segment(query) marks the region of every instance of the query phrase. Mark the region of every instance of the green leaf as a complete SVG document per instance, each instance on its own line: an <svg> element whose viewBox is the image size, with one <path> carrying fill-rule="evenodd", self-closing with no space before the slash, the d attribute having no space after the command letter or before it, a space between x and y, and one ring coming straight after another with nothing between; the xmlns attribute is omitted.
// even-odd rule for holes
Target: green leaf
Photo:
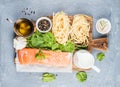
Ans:
<svg viewBox="0 0 120 87"><path fill-rule="evenodd" d="M42 77L42 81L45 82L50 82L55 80L56 78L56 76L54 74L50 73L43 73Z"/></svg>
<svg viewBox="0 0 120 87"><path fill-rule="evenodd" d="M36 59L40 58L39 53L36 53L35 58L38 58Z"/></svg>
<svg viewBox="0 0 120 87"><path fill-rule="evenodd" d="M40 48L38 53L36 53L35 58L40 60L45 59L45 55L44 54L41 50Z"/></svg>
<svg viewBox="0 0 120 87"><path fill-rule="evenodd" d="M87 80L87 76L86 72L82 71L77 73L76 74L76 78L79 80L77 81L84 82Z"/></svg>
<svg viewBox="0 0 120 87"><path fill-rule="evenodd" d="M59 48L61 51L65 51L65 47L64 49L65 46L63 44L59 44Z"/></svg>
<svg viewBox="0 0 120 87"><path fill-rule="evenodd" d="M73 52L75 50L75 46L73 42L69 41L65 44L64 49L65 51L69 52Z"/></svg>
<svg viewBox="0 0 120 87"><path fill-rule="evenodd" d="M62 44L57 43L55 38L53 34L51 32L43 33L38 32L40 31L35 31L37 32L33 32L35 33L33 34L29 37L27 37L27 47L34 48L41 48L53 50L60 50L66 52L73 52L75 49L75 44L73 42L69 41L65 44L64 45Z"/></svg>
<svg viewBox="0 0 120 87"><path fill-rule="evenodd" d="M76 45L75 46L77 50L83 49L86 49L88 46Z"/></svg>
<svg viewBox="0 0 120 87"><path fill-rule="evenodd" d="M102 52L101 52L97 54L97 60L101 61L105 58L105 54Z"/></svg>
<svg viewBox="0 0 120 87"><path fill-rule="evenodd" d="M56 43L52 45L52 50L58 50L60 45L57 43Z"/></svg>

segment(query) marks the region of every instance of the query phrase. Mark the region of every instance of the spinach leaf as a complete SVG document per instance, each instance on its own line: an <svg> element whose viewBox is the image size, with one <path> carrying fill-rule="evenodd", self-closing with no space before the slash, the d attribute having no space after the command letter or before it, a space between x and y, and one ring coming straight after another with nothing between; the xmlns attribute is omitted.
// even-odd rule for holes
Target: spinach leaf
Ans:
<svg viewBox="0 0 120 87"><path fill-rule="evenodd" d="M52 50L59 50L60 44L56 43L52 45Z"/></svg>
<svg viewBox="0 0 120 87"><path fill-rule="evenodd" d="M75 46L73 42L69 41L63 46L63 51L69 52L73 52L75 48Z"/></svg>
<svg viewBox="0 0 120 87"><path fill-rule="evenodd" d="M105 54L102 52L101 52L97 54L97 60L101 61L105 58Z"/></svg>
<svg viewBox="0 0 120 87"><path fill-rule="evenodd" d="M57 42L54 36L51 32L43 33L38 32L40 31L35 31L37 32L33 32L35 33L33 34L29 37L27 37L27 47L34 48L41 48L53 50L60 50L66 52L73 52L75 49L75 44L73 42L69 41L65 44L61 44L57 43Z"/></svg>
<svg viewBox="0 0 120 87"><path fill-rule="evenodd" d="M85 49L89 46L84 46L76 44L75 46L77 50L84 49Z"/></svg>
<svg viewBox="0 0 120 87"><path fill-rule="evenodd" d="M42 81L45 82L50 82L55 80L56 78L56 76L54 74L50 73L43 73L42 77Z"/></svg>
<svg viewBox="0 0 120 87"><path fill-rule="evenodd" d="M81 82L85 82L87 80L87 76L86 72L82 71L77 73L76 74L76 78Z"/></svg>

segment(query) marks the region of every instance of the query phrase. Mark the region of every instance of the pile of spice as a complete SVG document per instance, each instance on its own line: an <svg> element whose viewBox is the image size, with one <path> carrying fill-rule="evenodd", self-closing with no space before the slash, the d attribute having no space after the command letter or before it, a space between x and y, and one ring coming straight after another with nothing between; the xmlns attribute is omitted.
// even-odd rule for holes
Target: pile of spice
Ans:
<svg viewBox="0 0 120 87"><path fill-rule="evenodd" d="M50 27L50 22L47 20L44 19L42 20L38 23L38 28L43 31L45 31L49 29Z"/></svg>
<svg viewBox="0 0 120 87"><path fill-rule="evenodd" d="M23 8L22 13L25 15L30 15L35 14L35 11L33 10L30 9L32 8Z"/></svg>

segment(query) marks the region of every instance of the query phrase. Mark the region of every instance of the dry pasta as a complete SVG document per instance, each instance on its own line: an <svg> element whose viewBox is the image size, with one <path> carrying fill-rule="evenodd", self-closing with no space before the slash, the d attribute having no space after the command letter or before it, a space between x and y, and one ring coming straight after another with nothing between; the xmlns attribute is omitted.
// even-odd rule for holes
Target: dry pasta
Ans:
<svg viewBox="0 0 120 87"><path fill-rule="evenodd" d="M85 16L83 15L77 14L79 15L75 15L73 21L71 29L70 38L74 43L84 45L82 46L87 46L89 42L88 39L89 38L90 24L87 20Z"/></svg>
<svg viewBox="0 0 120 87"><path fill-rule="evenodd" d="M63 44L65 44L68 40L69 35L70 31L70 26L71 28L70 23L70 21L67 15L63 12L59 12L54 15L53 16L53 23L52 32L54 35L58 43Z"/></svg>

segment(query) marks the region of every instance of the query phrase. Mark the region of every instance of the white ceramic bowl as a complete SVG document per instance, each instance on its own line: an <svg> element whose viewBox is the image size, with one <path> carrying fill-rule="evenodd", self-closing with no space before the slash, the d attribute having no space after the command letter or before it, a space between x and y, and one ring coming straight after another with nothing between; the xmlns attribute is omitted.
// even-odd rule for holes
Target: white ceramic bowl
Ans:
<svg viewBox="0 0 120 87"><path fill-rule="evenodd" d="M80 68L87 69L91 69L91 68L95 70L95 71L99 73L100 71L100 69L94 65L95 59L93 55L86 50L80 50L76 52L75 53L73 57L75 58L73 59L75 66L76 66Z"/></svg>
<svg viewBox="0 0 120 87"><path fill-rule="evenodd" d="M103 18L99 19L96 23L96 29L99 33L104 34L106 34L110 32L111 28L111 24L109 20L105 18ZM107 25L102 31L101 28L98 26L100 26L100 22L103 21L104 21L108 24Z"/></svg>
<svg viewBox="0 0 120 87"><path fill-rule="evenodd" d="M50 19L47 17L42 17L38 18L38 20L36 22L36 26L37 30L43 33L45 33L50 31L52 27L52 23ZM50 24L49 30L48 28L46 31L44 31L40 30L38 27L38 23L42 20L44 20L42 19L48 20Z"/></svg>
<svg viewBox="0 0 120 87"><path fill-rule="evenodd" d="M90 68L94 65L95 59L94 61L94 56L91 54L86 50L80 50L76 52L75 51L74 58L74 63L77 67L85 69L89 69ZM86 58L87 58L87 59L86 60Z"/></svg>

